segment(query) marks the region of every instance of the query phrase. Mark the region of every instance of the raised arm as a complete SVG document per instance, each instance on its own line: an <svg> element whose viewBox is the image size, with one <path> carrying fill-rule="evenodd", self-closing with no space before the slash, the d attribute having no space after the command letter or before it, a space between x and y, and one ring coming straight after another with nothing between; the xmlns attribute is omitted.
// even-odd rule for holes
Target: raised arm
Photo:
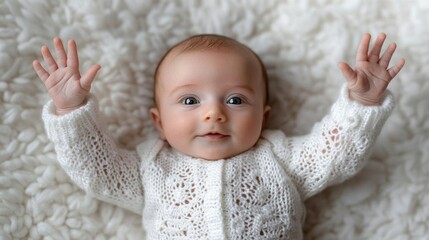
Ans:
<svg viewBox="0 0 429 240"><path fill-rule="evenodd" d="M56 61L47 47L43 46L41 50L47 68L43 67L37 59L33 63L34 69L45 85L52 99L44 108L42 115L48 137L54 144L59 163L74 182L88 193L101 200L115 204L141 214L143 201L143 193L140 170L140 159L136 151L129 151L118 148L114 141L108 133L99 113L97 100L90 93L91 85L100 66L94 64L82 77L80 74L76 43L72 39L68 43L68 54L64 48L60 38L54 38L54 44L56 55Z"/></svg>
<svg viewBox="0 0 429 240"><path fill-rule="evenodd" d="M371 148L380 132L383 125L393 109L394 104L393 97L386 89L390 81L400 71L404 64L403 58L393 67L389 69L388 65L396 46L392 43L383 55L379 57L380 50L385 38L385 34L380 34L372 50L368 53L368 47L370 39L369 34L364 34L356 57L357 61L355 71L346 63L339 64L347 81L347 86L343 87L339 98L332 107L330 113L314 126L310 134L303 136L287 138L281 133L265 133L264 137L273 143L275 151L284 164L284 168L295 182L304 199L314 195L328 186L341 182L353 176L363 168L370 153Z"/></svg>

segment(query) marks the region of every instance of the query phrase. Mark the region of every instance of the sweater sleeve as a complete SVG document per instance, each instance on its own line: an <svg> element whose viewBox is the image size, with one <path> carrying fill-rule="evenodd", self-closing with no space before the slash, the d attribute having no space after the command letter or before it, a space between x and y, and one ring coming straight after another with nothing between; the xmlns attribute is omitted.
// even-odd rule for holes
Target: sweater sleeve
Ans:
<svg viewBox="0 0 429 240"><path fill-rule="evenodd" d="M48 102L44 107L42 115L48 137L54 144L59 163L65 171L75 183L89 194L99 199L127 209L139 214L142 214L143 204L143 187L141 179L140 166L141 162L137 152L118 148L107 132L105 127L100 118L97 100L91 95L86 104L80 108L63 116L57 116L55 113L55 107L52 101Z"/></svg>
<svg viewBox="0 0 429 240"><path fill-rule="evenodd" d="M305 199L314 195L331 185L339 183L353 176L363 168L369 156L371 147L374 143L381 130L381 129L394 107L394 102L392 94L388 92L381 105L377 106L365 106L349 99L346 87L344 86L341 91L340 97L334 104L331 109L329 114L313 127L312 131L307 135L289 138L279 131L264 131L263 137L273 145L273 150L280 160L286 171L295 183L303 198Z"/></svg>

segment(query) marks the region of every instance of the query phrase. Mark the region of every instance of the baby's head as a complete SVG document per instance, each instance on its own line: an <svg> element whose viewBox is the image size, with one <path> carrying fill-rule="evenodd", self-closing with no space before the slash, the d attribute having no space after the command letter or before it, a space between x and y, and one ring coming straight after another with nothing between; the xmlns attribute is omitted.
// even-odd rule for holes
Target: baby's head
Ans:
<svg viewBox="0 0 429 240"><path fill-rule="evenodd" d="M189 38L179 43L170 49L161 60L155 73L155 80L154 95L156 106L150 110L152 119L162 139L166 140L173 148L180 152L190 156L212 160L229 158L250 149L258 140L269 114L270 108L267 104L268 94L268 81L265 68L257 55L246 46L232 39L217 35L198 35Z"/></svg>

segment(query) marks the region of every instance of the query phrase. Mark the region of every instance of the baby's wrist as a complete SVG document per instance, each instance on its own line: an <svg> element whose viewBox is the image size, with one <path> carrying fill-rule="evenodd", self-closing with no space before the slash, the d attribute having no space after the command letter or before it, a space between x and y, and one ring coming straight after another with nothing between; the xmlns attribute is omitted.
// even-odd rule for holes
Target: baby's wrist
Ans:
<svg viewBox="0 0 429 240"><path fill-rule="evenodd" d="M56 115L61 116L65 115L78 109L85 105L87 101L85 99L85 101L78 105L69 107L57 107L56 105L55 111Z"/></svg>
<svg viewBox="0 0 429 240"><path fill-rule="evenodd" d="M65 115L75 110L76 110L82 106L77 106L79 107L67 108L63 109L59 109L57 108L55 112L56 112L56 115L61 116Z"/></svg>
<svg viewBox="0 0 429 240"><path fill-rule="evenodd" d="M349 98L353 101L355 101L363 105L370 106L376 106L380 105L381 101L383 97L379 98L372 98L365 96L360 95L353 92L354 91L349 91Z"/></svg>

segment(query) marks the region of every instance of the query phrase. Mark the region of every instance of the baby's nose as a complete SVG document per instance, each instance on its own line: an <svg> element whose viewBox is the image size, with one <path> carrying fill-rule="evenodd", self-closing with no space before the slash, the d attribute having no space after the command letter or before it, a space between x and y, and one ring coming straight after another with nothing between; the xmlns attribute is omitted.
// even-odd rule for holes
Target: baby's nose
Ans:
<svg viewBox="0 0 429 240"><path fill-rule="evenodd" d="M215 104L211 105L213 106L208 107L204 115L203 120L207 122L212 121L217 122L221 122L221 123L226 121L226 116L224 112L221 107Z"/></svg>

